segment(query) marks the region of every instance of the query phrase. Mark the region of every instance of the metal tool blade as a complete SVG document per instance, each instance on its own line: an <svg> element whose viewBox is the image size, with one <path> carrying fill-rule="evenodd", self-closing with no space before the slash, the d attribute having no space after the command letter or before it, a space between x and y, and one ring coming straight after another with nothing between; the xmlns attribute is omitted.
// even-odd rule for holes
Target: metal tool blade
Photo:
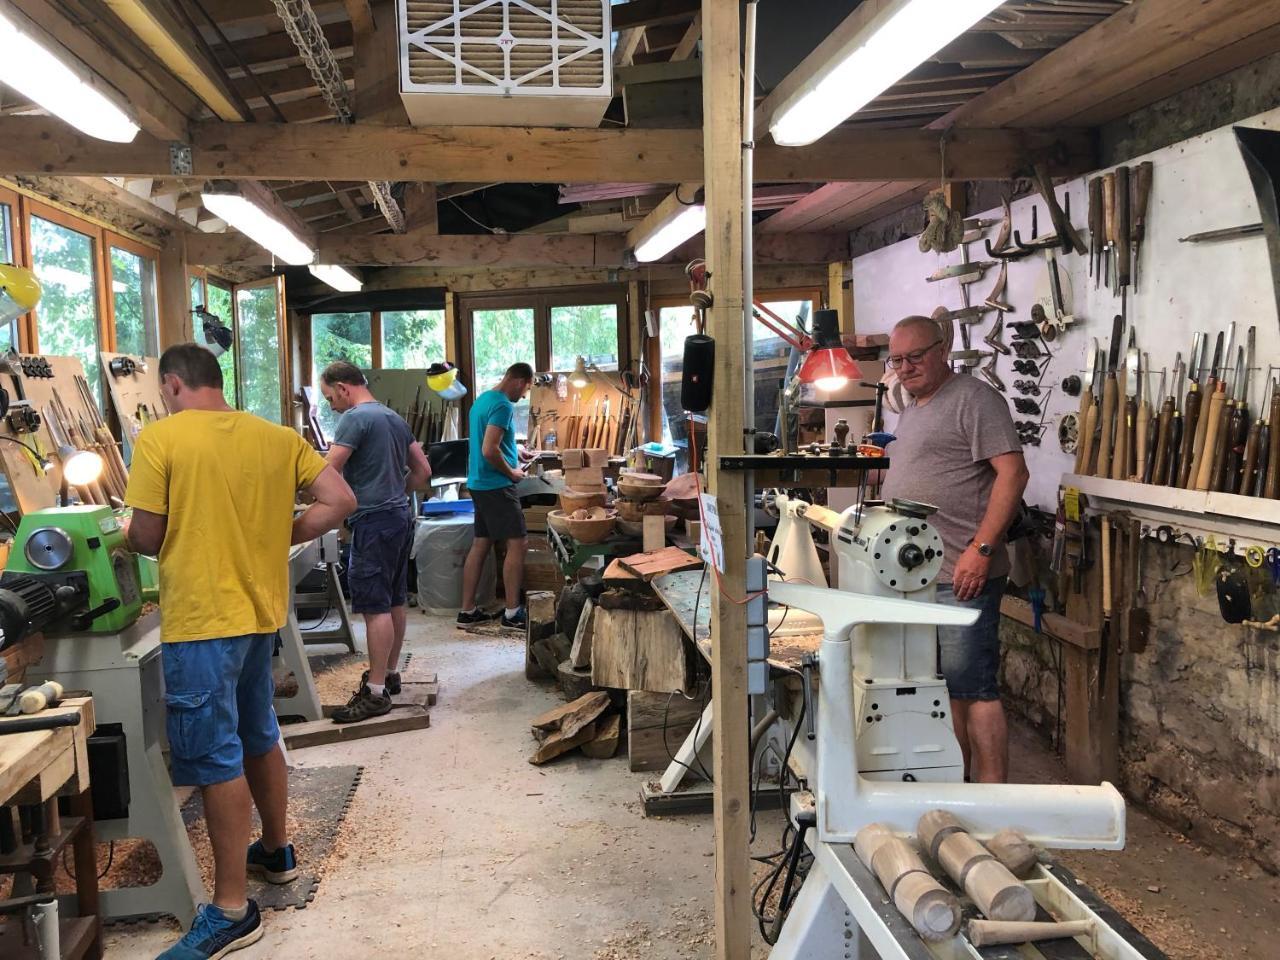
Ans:
<svg viewBox="0 0 1280 960"><path fill-rule="evenodd" d="M1228 368L1230 366L1235 344L1235 335L1236 321L1231 321L1226 332L1225 349L1222 359L1224 369L1220 379L1227 380L1229 371Z"/></svg>
<svg viewBox="0 0 1280 960"><path fill-rule="evenodd" d="M1162 368L1160 376L1161 376L1159 390L1157 396L1157 403L1162 403L1166 395L1165 391L1167 383L1167 368Z"/></svg>
<svg viewBox="0 0 1280 960"><path fill-rule="evenodd" d="M1193 342L1193 349L1191 353L1189 368L1189 376L1198 383L1200 379L1200 371L1201 358L1204 342L1204 332L1198 332L1194 335Z"/></svg>
<svg viewBox="0 0 1280 960"><path fill-rule="evenodd" d="M1092 347L1087 351L1084 382L1092 386L1094 381L1100 347L1098 340L1095 336L1092 340Z"/></svg>
<svg viewBox="0 0 1280 960"><path fill-rule="evenodd" d="M1237 359L1231 387L1231 395L1238 404L1243 400L1243 393L1245 377L1245 355L1243 346L1237 346Z"/></svg>
<svg viewBox="0 0 1280 960"><path fill-rule="evenodd" d="M1217 335L1214 352L1212 358L1207 377L1217 379L1219 367L1222 361L1224 342L1224 333L1220 330Z"/></svg>
<svg viewBox="0 0 1280 960"><path fill-rule="evenodd" d="M1248 391L1249 383L1252 377L1252 372L1255 360L1256 336L1256 326L1251 325L1248 329L1246 340L1246 350L1242 381L1238 386L1240 391L1239 399L1241 403L1247 404Z"/></svg>
<svg viewBox="0 0 1280 960"><path fill-rule="evenodd" d="M1140 371L1140 355L1135 345L1127 347L1125 360L1126 370L1125 395L1127 399L1131 400L1135 399L1139 387Z"/></svg>
<svg viewBox="0 0 1280 960"><path fill-rule="evenodd" d="M1142 397L1143 403L1149 407L1151 406L1149 377L1151 369L1149 355L1145 350L1142 354ZM1162 381L1161 392L1163 389L1163 378ZM1157 396L1158 403L1161 396Z"/></svg>
<svg viewBox="0 0 1280 960"><path fill-rule="evenodd" d="M1187 379L1186 374L1186 368L1179 353L1175 368L1176 399L1175 408L1176 411L1183 411L1184 393Z"/></svg>
<svg viewBox="0 0 1280 960"><path fill-rule="evenodd" d="M1112 336L1109 344L1108 363L1108 372L1114 374L1118 371L1118 367L1123 335L1124 319L1122 315L1116 315L1113 320Z"/></svg>
<svg viewBox="0 0 1280 960"><path fill-rule="evenodd" d="M1100 399L1106 374L1105 364L1102 349L1095 338L1093 365L1095 369L1095 378L1093 382L1094 395Z"/></svg>

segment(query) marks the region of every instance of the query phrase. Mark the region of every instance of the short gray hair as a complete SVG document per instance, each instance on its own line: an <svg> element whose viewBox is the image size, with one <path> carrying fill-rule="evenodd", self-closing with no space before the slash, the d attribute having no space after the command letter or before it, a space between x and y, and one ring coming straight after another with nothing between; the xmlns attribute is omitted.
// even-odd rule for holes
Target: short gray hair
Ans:
<svg viewBox="0 0 1280 960"><path fill-rule="evenodd" d="M897 322L893 327L892 332L904 331L912 328L925 327L934 335L941 335L942 331L939 323L931 318L920 315L910 315Z"/></svg>

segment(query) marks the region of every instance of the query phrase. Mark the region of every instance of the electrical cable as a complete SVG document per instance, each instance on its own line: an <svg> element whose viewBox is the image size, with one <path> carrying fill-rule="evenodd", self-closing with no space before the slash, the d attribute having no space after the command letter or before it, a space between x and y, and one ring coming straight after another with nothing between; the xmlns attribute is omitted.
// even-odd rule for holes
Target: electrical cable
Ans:
<svg viewBox="0 0 1280 960"><path fill-rule="evenodd" d="M299 632L311 632L320 629L327 621L334 609L330 604L320 619L314 623L306 626L299 625Z"/></svg>
<svg viewBox="0 0 1280 960"><path fill-rule="evenodd" d="M496 234L504 232L494 227L485 224L469 213L453 198L449 198L448 202L460 212L466 218L476 225L492 234Z"/></svg>

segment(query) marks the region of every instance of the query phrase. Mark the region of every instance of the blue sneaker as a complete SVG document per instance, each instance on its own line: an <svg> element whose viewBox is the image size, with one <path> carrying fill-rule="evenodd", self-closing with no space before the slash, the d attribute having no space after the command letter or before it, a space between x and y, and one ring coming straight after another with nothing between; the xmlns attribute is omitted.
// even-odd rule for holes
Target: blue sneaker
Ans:
<svg viewBox="0 0 1280 960"><path fill-rule="evenodd" d="M246 947L260 939L264 932L258 907L255 901L250 899L245 917L240 920L232 920L225 916L219 908L211 904L200 906L189 930L180 941L161 954L156 960L217 960L236 950Z"/></svg>
<svg viewBox="0 0 1280 960"><path fill-rule="evenodd" d="M267 852L261 840L257 840L249 846L247 854L247 869L250 874L260 876L268 882L274 884L283 884L294 880L299 873L293 844L289 844L271 853Z"/></svg>

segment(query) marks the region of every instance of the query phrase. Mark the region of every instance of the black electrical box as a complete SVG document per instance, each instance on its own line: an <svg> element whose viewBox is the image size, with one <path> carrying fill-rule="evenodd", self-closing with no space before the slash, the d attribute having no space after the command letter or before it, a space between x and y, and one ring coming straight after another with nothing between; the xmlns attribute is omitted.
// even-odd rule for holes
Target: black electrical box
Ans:
<svg viewBox="0 0 1280 960"><path fill-rule="evenodd" d="M129 772L125 735L121 724L98 724L96 731L87 741L94 819L98 821L127 818L130 802Z"/></svg>

